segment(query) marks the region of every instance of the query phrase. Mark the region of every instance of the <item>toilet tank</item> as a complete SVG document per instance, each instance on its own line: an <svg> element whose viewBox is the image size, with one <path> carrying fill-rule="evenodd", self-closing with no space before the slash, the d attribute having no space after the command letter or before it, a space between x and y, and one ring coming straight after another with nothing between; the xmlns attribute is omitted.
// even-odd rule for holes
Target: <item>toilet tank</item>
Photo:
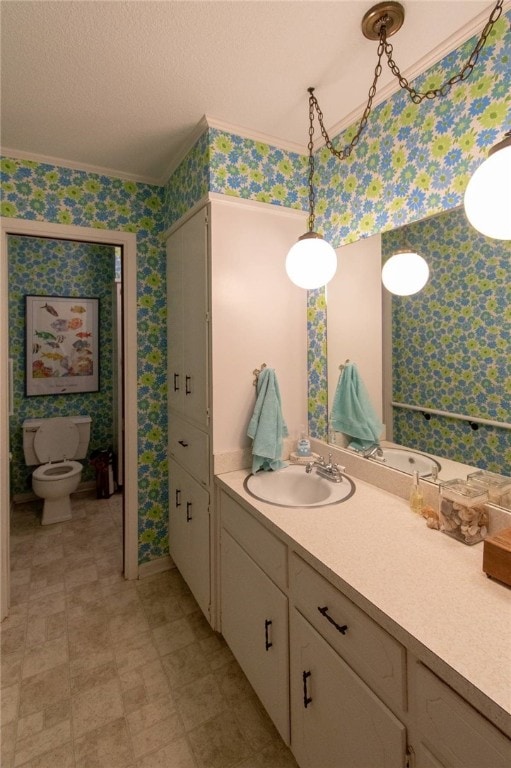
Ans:
<svg viewBox="0 0 511 768"><path fill-rule="evenodd" d="M23 422L23 446L26 466L32 466L40 464L34 449L34 438L37 431L42 424L48 422L50 419L28 419ZM91 416L73 416L68 418L77 426L79 435L79 441L75 456L66 458L73 459L82 459L86 457L90 438Z"/></svg>

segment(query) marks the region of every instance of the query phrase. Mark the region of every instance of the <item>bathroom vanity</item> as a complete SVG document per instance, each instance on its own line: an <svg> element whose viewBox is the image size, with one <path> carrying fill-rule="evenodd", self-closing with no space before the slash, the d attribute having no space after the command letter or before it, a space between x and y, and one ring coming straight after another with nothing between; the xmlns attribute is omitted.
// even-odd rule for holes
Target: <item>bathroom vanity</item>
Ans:
<svg viewBox="0 0 511 768"><path fill-rule="evenodd" d="M220 549L219 574L222 633L276 726L302 768L500 768L511 765L511 593L508 587L487 579L482 570L482 544L469 547L426 527L424 519L412 513L405 500L356 478L356 493L344 502L322 507L279 507L254 498L245 489L246 469L216 476Z"/></svg>

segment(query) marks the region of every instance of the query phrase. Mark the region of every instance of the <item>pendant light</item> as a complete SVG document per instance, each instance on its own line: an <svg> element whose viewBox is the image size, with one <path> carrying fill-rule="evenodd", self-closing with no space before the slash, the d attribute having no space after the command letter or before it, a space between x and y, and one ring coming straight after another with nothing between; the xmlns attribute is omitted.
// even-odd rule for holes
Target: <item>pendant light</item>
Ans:
<svg viewBox="0 0 511 768"><path fill-rule="evenodd" d="M471 225L477 230L488 237L503 240L511 240L511 131L509 131L503 140L490 149L488 158L476 169L468 184L464 197L465 213Z"/></svg>
<svg viewBox="0 0 511 768"><path fill-rule="evenodd" d="M400 29L404 20L404 8L400 3L389 1L377 3L362 18L362 32L367 39L379 41L373 81L368 93L368 99L357 130L348 145L336 150L324 124L323 114L312 88L308 88L310 125L309 134L309 230L288 253L286 268L291 279L303 287L318 287L325 284L335 273L334 259L335 252L328 254L329 247L313 229L314 219L314 193L312 184L314 171L313 146L312 142L314 113L316 113L325 145L331 154L342 161L350 156L367 124L376 90L377 83L382 71L382 60L385 53L389 68L398 81L401 88L406 90L413 103L419 104L425 99L430 100L446 96L454 85L465 80L471 75L489 35L502 13L504 0L497 0L476 44L467 61L459 72L453 75L439 87L420 92L413 87L403 75L393 57L393 47L387 39ZM473 192L479 185L476 175L482 179L489 172L485 166L490 161L491 174L497 166L507 190L506 196L500 192L497 201L486 206L493 210L493 218L499 222L491 231L505 234L489 235L507 240L510 226L510 189L511 185L509 164L507 174L503 167L505 157L508 164L511 150L509 137L502 142L492 149L491 156L474 174L474 186L470 181L466 199L467 215L476 217L480 202L471 203ZM325 276L319 277L320 265L325 261ZM313 265L317 258L317 278L312 278L315 272Z"/></svg>
<svg viewBox="0 0 511 768"><path fill-rule="evenodd" d="M382 280L383 284L388 291L399 296L407 296L412 295L420 291L426 284L429 278L429 268L425 259L414 251L408 250L402 250L391 256L385 263L382 270Z"/></svg>
<svg viewBox="0 0 511 768"><path fill-rule="evenodd" d="M309 206L308 231L298 239L288 252L286 259L286 272L293 283L302 288L309 289L316 289L327 284L335 274L337 266L337 255L331 245L324 240L322 236L314 231L315 211L315 197L313 185L314 167L313 144L314 125L313 88L309 88L309 140L308 144L309 154Z"/></svg>

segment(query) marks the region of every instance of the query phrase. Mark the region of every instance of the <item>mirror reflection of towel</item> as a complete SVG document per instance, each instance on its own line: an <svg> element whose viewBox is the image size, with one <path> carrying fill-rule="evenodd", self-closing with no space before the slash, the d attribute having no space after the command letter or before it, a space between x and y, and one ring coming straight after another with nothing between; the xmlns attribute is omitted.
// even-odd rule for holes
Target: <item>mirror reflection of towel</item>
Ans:
<svg viewBox="0 0 511 768"><path fill-rule="evenodd" d="M260 470L275 470L287 466L286 462L281 461L283 438L289 434L283 417L279 387L274 369L265 368L260 372L257 382L257 398L253 414L248 426L247 435L253 439L252 451L253 455L252 472L254 473Z"/></svg>
<svg viewBox="0 0 511 768"><path fill-rule="evenodd" d="M379 442L383 426L372 405L368 394L355 364L347 363L340 375L333 401L331 412L331 425L335 430L343 433L354 440L348 446L357 450L362 450Z"/></svg>

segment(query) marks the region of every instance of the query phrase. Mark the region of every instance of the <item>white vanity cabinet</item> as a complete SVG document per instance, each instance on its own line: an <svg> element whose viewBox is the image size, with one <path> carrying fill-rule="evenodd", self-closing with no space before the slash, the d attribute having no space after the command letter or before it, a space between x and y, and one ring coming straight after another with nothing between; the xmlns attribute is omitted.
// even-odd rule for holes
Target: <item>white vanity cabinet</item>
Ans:
<svg viewBox="0 0 511 768"><path fill-rule="evenodd" d="M418 738L415 746L416 758L416 768L508 768L511 764L511 741L507 738L426 667L419 662L415 665L411 686L411 701L417 712L418 730Z"/></svg>
<svg viewBox="0 0 511 768"><path fill-rule="evenodd" d="M253 371L264 362L277 371L286 422L291 431L306 422L307 382L306 292L291 283L285 271L285 253L304 229L303 213L225 198L211 198L174 225L167 237L167 358L169 485L169 552L213 627L218 623L216 600L218 586L215 582L218 527L214 510L213 475L224 460L229 467L244 467L250 444L246 431L255 402ZM200 523L183 519L183 506L176 509L174 495L176 484L194 490L193 504L209 510L211 525L202 514Z"/></svg>
<svg viewBox="0 0 511 768"><path fill-rule="evenodd" d="M404 768L406 759L406 728L319 634L297 609L293 609L291 615L290 638L291 660L291 741L293 752L301 768Z"/></svg>
<svg viewBox="0 0 511 768"><path fill-rule="evenodd" d="M168 397L169 409L207 430L209 417L207 380L208 360L208 329L209 311L208 288L208 253L207 208L203 208L176 230L167 240L167 307Z"/></svg>
<svg viewBox="0 0 511 768"><path fill-rule="evenodd" d="M204 488L174 461L169 459L169 535L170 551L175 563L191 590L198 604L207 617L209 615L210 597L210 523L209 492Z"/></svg>
<svg viewBox="0 0 511 768"><path fill-rule="evenodd" d="M250 517L247 512L225 495L222 504L221 549L221 632L285 742L289 745L289 701L288 598L262 568L260 563L244 550L244 544L253 554L256 550L265 553L264 558L270 565L269 569L275 574L285 570L286 551L282 543Z"/></svg>

